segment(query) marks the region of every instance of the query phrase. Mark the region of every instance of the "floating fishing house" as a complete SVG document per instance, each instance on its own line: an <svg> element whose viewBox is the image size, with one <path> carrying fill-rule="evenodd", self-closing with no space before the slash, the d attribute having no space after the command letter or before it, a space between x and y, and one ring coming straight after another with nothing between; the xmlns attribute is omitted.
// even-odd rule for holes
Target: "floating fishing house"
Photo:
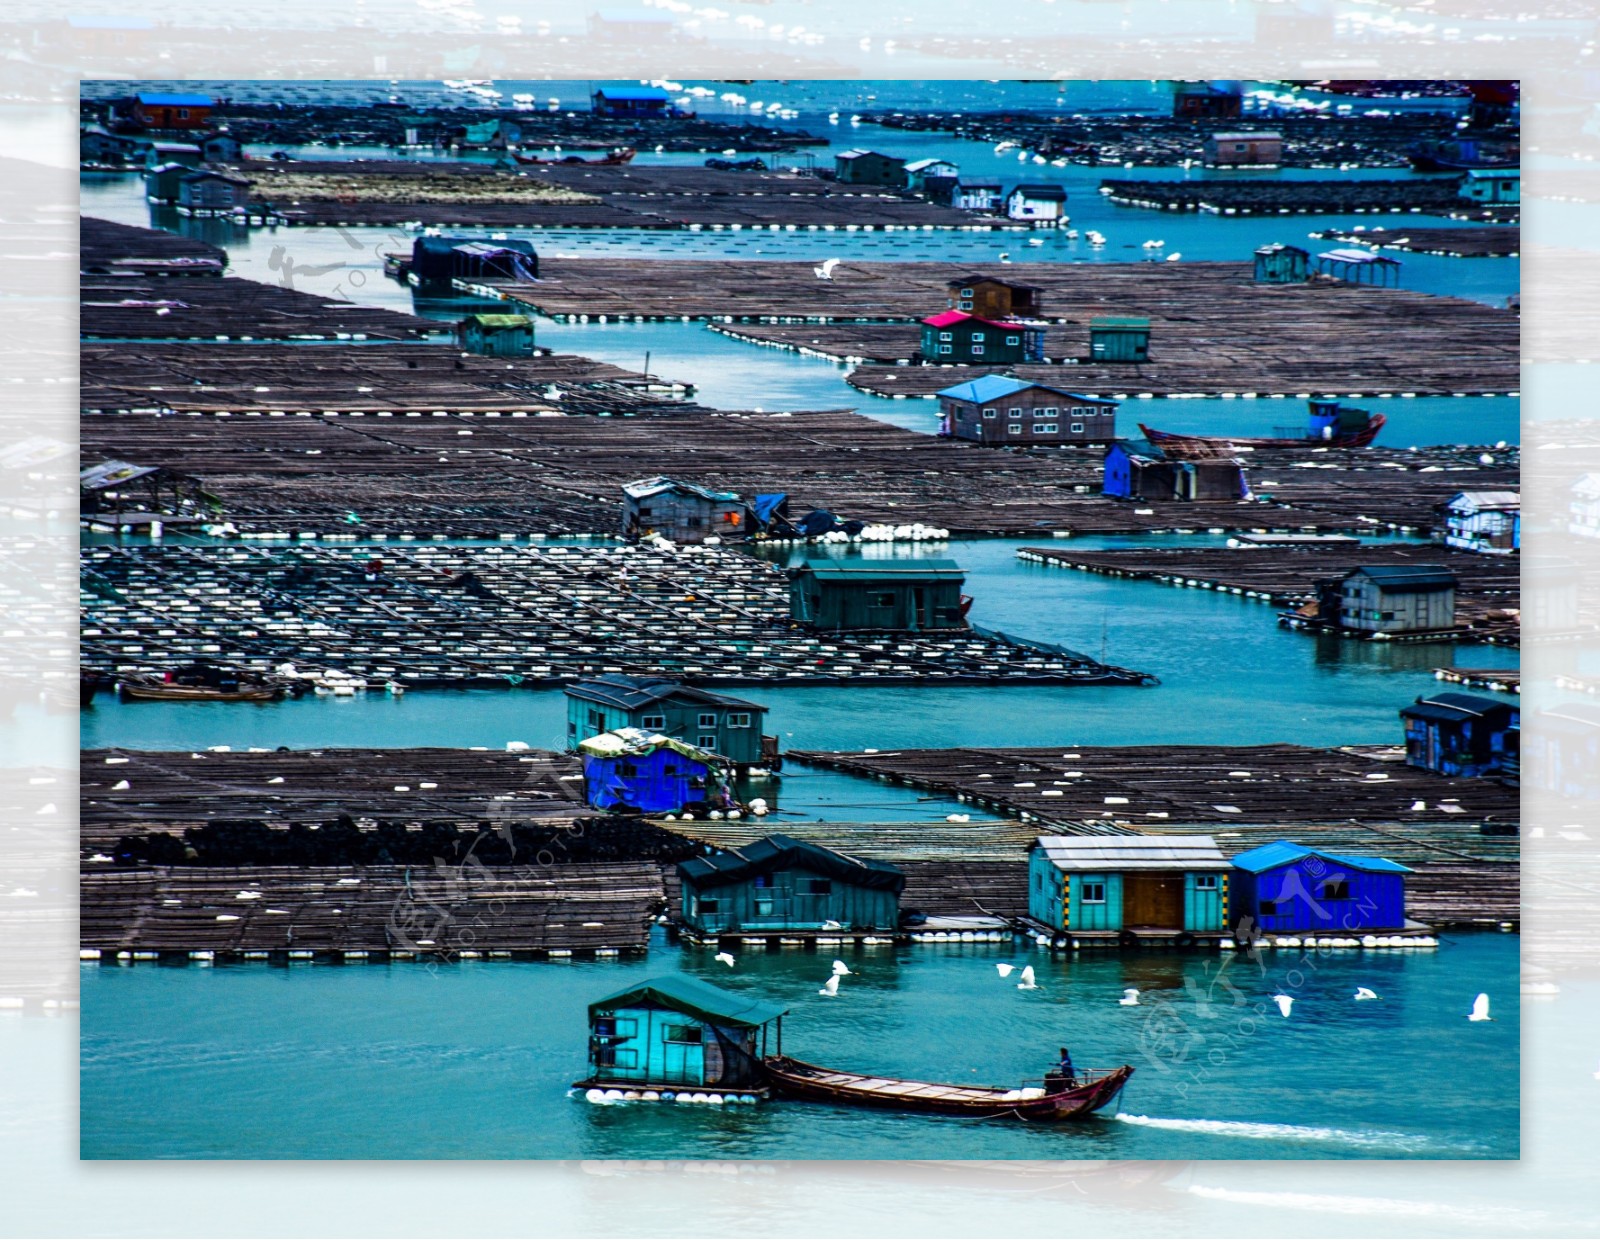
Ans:
<svg viewBox="0 0 1600 1240"><path fill-rule="evenodd" d="M1090 361L1098 363L1142 363L1149 360L1150 322L1147 317L1129 316L1097 316L1090 319Z"/></svg>
<svg viewBox="0 0 1600 1240"><path fill-rule="evenodd" d="M1318 583L1320 616L1330 621L1336 615L1338 627L1362 632L1394 634L1447 630L1455 625L1455 597L1459 579L1447 567L1436 565L1372 565L1358 567L1334 581Z"/></svg>
<svg viewBox="0 0 1600 1240"><path fill-rule="evenodd" d="M895 933L899 925L899 898L907 880L898 868L884 861L861 859L775 833L746 845L679 862L683 925L696 935L713 936L730 933L790 932Z"/></svg>
<svg viewBox="0 0 1600 1240"><path fill-rule="evenodd" d="M1254 280L1259 283L1289 284L1306 282L1309 276L1310 253L1304 249L1279 243L1259 247L1254 253Z"/></svg>
<svg viewBox="0 0 1600 1240"><path fill-rule="evenodd" d="M778 738L761 735L767 708L745 700L686 685L670 679L611 673L566 686L568 749L577 749L584 738L627 728L684 741L740 767L775 764Z"/></svg>
<svg viewBox="0 0 1600 1240"><path fill-rule="evenodd" d="M1276 132L1220 132L1211 134L1205 141L1204 152L1207 163L1220 166L1265 165L1276 166L1282 162L1283 136Z"/></svg>
<svg viewBox="0 0 1600 1240"><path fill-rule="evenodd" d="M711 536L724 537L747 533L748 507L736 492L715 490L661 476L626 483L623 488L622 529L625 538L635 539L655 533L677 542L698 543Z"/></svg>
<svg viewBox="0 0 1600 1240"><path fill-rule="evenodd" d="M1098 444L1115 440L1118 402L1084 395L1002 375L988 375L937 392L941 417L940 434L990 445Z"/></svg>
<svg viewBox="0 0 1600 1240"><path fill-rule="evenodd" d="M947 559L859 562L809 556L801 566L789 570L791 585L791 618L810 628L820 630L870 630L914 632L967 628L966 613L971 602L960 591L966 577L958 565Z"/></svg>
<svg viewBox="0 0 1600 1240"><path fill-rule="evenodd" d="M616 119L647 119L669 117L675 114L670 95L663 88L648 86L620 86L597 89L591 96L591 107L593 115Z"/></svg>
<svg viewBox="0 0 1600 1240"><path fill-rule="evenodd" d="M166 131L206 130L216 101L209 95L175 92L141 92L112 103L110 111L111 120L140 129Z"/></svg>
<svg viewBox="0 0 1600 1240"><path fill-rule="evenodd" d="M192 142L156 141L148 144L146 148L146 167L153 169L163 165L175 163L183 165L188 168L196 168L204 161L200 146Z"/></svg>
<svg viewBox="0 0 1600 1240"><path fill-rule="evenodd" d="M201 142L200 146L204 162L211 163L238 163L243 157L243 148L238 139L225 131L207 135Z"/></svg>
<svg viewBox="0 0 1600 1240"><path fill-rule="evenodd" d="M1243 94L1242 83L1230 81L1180 81L1174 85L1173 116L1182 119L1235 119L1241 115Z"/></svg>
<svg viewBox="0 0 1600 1240"><path fill-rule="evenodd" d="M1446 775L1469 778L1491 774L1520 764L1520 710L1518 706L1478 695L1448 692L1420 698L1399 712L1404 723L1407 765Z"/></svg>
<svg viewBox="0 0 1600 1240"><path fill-rule="evenodd" d="M1520 170L1503 168L1474 168L1467 170L1460 191L1461 197L1469 201L1490 204L1508 204L1520 202Z"/></svg>
<svg viewBox="0 0 1600 1240"><path fill-rule="evenodd" d="M170 519L208 499L195 479L161 467L146 466L118 460L108 460L83 468L80 472L80 513L85 517L116 524L145 523L153 519Z"/></svg>
<svg viewBox="0 0 1600 1240"><path fill-rule="evenodd" d="M947 182L953 185L959 176L959 167L950 161L936 158L926 158L905 163L904 168L907 188L915 192L928 193L932 187L931 182Z"/></svg>
<svg viewBox="0 0 1600 1240"><path fill-rule="evenodd" d="M146 197L151 202L169 204L177 201L183 179L192 174L194 170L192 166L177 162L167 162L148 167L143 175Z"/></svg>
<svg viewBox="0 0 1600 1240"><path fill-rule="evenodd" d="M715 755L677 739L636 728L621 728L584 739L577 747L582 759L586 804L595 809L647 814L680 813L687 809L726 808L733 804L725 763Z"/></svg>
<svg viewBox="0 0 1600 1240"><path fill-rule="evenodd" d="M589 1004L589 1075L578 1088L616 1086L635 1090L690 1087L751 1092L764 1096L762 1060L768 1050L768 1026L776 1022L772 1051L780 1050L783 1007L731 992L696 978L674 974L632 984Z"/></svg>
<svg viewBox="0 0 1600 1240"><path fill-rule="evenodd" d="M1231 861L1231 912L1234 925L1249 924L1255 931L1271 933L1303 932L1387 931L1405 929L1405 875L1412 872L1407 866L1381 858L1338 854L1281 840L1235 855Z"/></svg>
<svg viewBox="0 0 1600 1240"><path fill-rule="evenodd" d="M1340 248L1317 254L1316 259L1319 274L1332 276L1350 283L1379 285L1386 287L1392 284L1399 285L1401 261L1373 251L1348 248Z"/></svg>
<svg viewBox="0 0 1600 1240"><path fill-rule="evenodd" d="M1018 363L1043 361L1044 328L1011 321L996 321L958 310L947 310L921 320L921 356L925 362L949 365L1013 365Z"/></svg>
<svg viewBox="0 0 1600 1240"><path fill-rule="evenodd" d="M1077 940L1118 940L1129 945L1146 939L1221 937L1228 927L1228 864L1211 836L1040 836L1029 849L1029 918L1053 934L1068 933Z"/></svg>
<svg viewBox="0 0 1600 1240"><path fill-rule="evenodd" d="M1058 185L1034 183L1017 185L1005 199L1007 216L1012 219L1052 224L1066 220L1066 204L1068 197L1066 190Z"/></svg>
<svg viewBox="0 0 1600 1240"><path fill-rule="evenodd" d="M1103 472L1103 494L1118 498L1155 501L1238 500L1250 497L1246 468L1240 459L1225 454L1225 449L1193 442L1157 446L1142 440L1118 440L1107 450Z"/></svg>
<svg viewBox="0 0 1600 1240"><path fill-rule="evenodd" d="M209 212L230 210L248 205L252 183L245 179L208 171L199 171L179 178L177 200L180 210Z"/></svg>
<svg viewBox="0 0 1600 1240"><path fill-rule="evenodd" d="M449 289L454 281L512 280L521 282L537 280L539 271L537 255L530 241L516 239L488 242L459 237L423 236L415 239L406 278L414 286Z"/></svg>
<svg viewBox="0 0 1600 1240"><path fill-rule="evenodd" d="M858 148L835 154L835 178L837 183L902 188L907 184L907 169L905 160L878 152Z"/></svg>
<svg viewBox="0 0 1600 1240"><path fill-rule="evenodd" d="M979 274L969 274L947 281L948 309L967 313L983 319L1006 320L1015 316L1036 317L1042 313L1042 291L1038 286L1007 281Z"/></svg>
<svg viewBox="0 0 1600 1240"><path fill-rule="evenodd" d="M1000 210L1004 201L1003 188L1000 182L964 178L959 180L953 190L951 205L958 210L983 213L994 213Z"/></svg>
<svg viewBox="0 0 1600 1240"><path fill-rule="evenodd" d="M1520 550L1520 493L1513 491L1460 492L1440 507L1442 526L1439 533L1446 545L1480 553L1508 555Z"/></svg>
<svg viewBox="0 0 1600 1240"><path fill-rule="evenodd" d="M535 333L533 320L529 316L517 314L473 314L460 321L456 328L456 343L463 351L483 355L514 357L530 357L535 355Z"/></svg>

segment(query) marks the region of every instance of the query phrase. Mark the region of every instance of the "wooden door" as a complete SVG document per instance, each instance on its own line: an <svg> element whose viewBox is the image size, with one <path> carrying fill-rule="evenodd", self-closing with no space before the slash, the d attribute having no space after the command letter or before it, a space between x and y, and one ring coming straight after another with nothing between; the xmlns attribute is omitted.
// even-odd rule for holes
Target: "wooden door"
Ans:
<svg viewBox="0 0 1600 1240"><path fill-rule="evenodd" d="M1123 927L1156 927L1168 929L1181 929L1184 923L1183 910L1184 878L1180 875L1124 875Z"/></svg>

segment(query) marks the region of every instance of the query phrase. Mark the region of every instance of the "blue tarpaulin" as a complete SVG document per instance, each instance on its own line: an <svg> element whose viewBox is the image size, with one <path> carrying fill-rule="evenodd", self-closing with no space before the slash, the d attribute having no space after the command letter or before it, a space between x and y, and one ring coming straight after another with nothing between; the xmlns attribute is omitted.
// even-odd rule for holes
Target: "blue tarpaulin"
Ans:
<svg viewBox="0 0 1600 1240"><path fill-rule="evenodd" d="M755 495L752 505L753 512L758 522L764 526L770 523L774 515L784 516L788 497L786 493L768 493Z"/></svg>
<svg viewBox="0 0 1600 1240"><path fill-rule="evenodd" d="M712 755L673 738L652 735L637 729L621 729L585 740L578 748L582 756L586 801L593 809L628 809L648 813L675 813L693 805L729 805L724 767Z"/></svg>

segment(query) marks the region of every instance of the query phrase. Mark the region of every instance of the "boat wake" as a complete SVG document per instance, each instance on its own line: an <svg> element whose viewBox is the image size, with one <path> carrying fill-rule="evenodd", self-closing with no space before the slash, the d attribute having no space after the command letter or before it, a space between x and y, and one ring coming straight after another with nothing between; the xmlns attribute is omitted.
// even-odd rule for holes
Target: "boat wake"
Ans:
<svg viewBox="0 0 1600 1240"><path fill-rule="evenodd" d="M1338 1144L1356 1148L1420 1151L1432 1148L1432 1142L1422 1136L1382 1130L1350 1130L1328 1127L1278 1124L1260 1122L1163 1118L1122 1113L1114 1118L1120 1122L1161 1129L1249 1139Z"/></svg>

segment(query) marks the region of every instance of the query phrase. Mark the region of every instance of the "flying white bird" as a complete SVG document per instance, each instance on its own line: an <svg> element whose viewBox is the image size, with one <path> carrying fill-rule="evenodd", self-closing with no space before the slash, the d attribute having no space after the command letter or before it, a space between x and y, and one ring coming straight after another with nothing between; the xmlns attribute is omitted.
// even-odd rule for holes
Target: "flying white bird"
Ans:
<svg viewBox="0 0 1600 1240"><path fill-rule="evenodd" d="M1368 988L1364 987L1358 987L1354 995L1354 999L1359 1000L1373 1000L1379 997L1375 992Z"/></svg>
<svg viewBox="0 0 1600 1240"><path fill-rule="evenodd" d="M1123 991L1123 996L1119 1001L1119 1005L1126 1006L1136 1006L1140 1004L1139 996L1141 992L1135 988L1128 988Z"/></svg>
<svg viewBox="0 0 1600 1240"><path fill-rule="evenodd" d="M1030 965L1023 968L1021 976L1022 980L1016 985L1020 989L1028 990L1037 989L1033 967Z"/></svg>
<svg viewBox="0 0 1600 1240"><path fill-rule="evenodd" d="M1475 999L1472 1010L1468 1017L1469 1021L1487 1021L1492 1019L1489 1013L1490 1007L1490 1001L1486 993L1479 993Z"/></svg>
<svg viewBox="0 0 1600 1240"><path fill-rule="evenodd" d="M1008 963L997 963L996 967L1000 977L1004 978L1008 977L1015 969L1015 965Z"/></svg>
<svg viewBox="0 0 1600 1240"><path fill-rule="evenodd" d="M824 261L821 265L814 268L814 272L819 279L832 280L834 270L842 260L835 258L831 258Z"/></svg>
<svg viewBox="0 0 1600 1240"><path fill-rule="evenodd" d="M850 975L851 971L842 960L835 959L832 965L833 973L836 977L840 977Z"/></svg>
<svg viewBox="0 0 1600 1240"><path fill-rule="evenodd" d="M1294 1001L1292 997L1281 994L1273 996L1273 1000L1278 1007L1282 1016L1286 1018L1289 1017Z"/></svg>
<svg viewBox="0 0 1600 1240"><path fill-rule="evenodd" d="M824 985L818 992L821 995L832 997L837 995L840 977L837 973L828 978Z"/></svg>
<svg viewBox="0 0 1600 1240"><path fill-rule="evenodd" d="M719 952L714 958L715 961L723 963L729 967L735 967L736 959L731 953L725 952Z"/></svg>

